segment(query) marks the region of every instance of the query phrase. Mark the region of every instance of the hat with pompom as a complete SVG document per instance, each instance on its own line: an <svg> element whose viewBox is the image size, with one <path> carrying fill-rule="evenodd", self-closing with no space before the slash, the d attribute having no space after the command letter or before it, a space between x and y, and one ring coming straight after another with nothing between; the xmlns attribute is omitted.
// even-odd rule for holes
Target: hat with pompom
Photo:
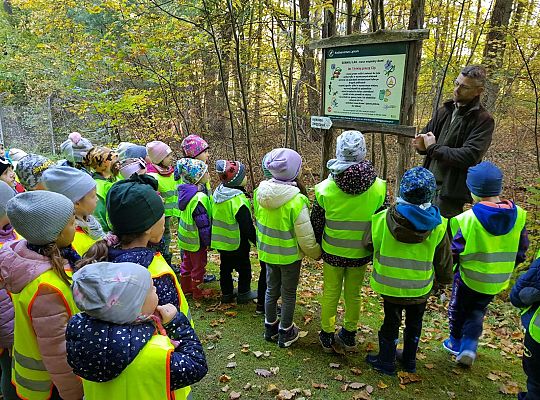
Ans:
<svg viewBox="0 0 540 400"><path fill-rule="evenodd" d="M81 163L88 152L93 146L91 142L87 139L83 137L79 132L73 132L68 135L68 139L63 142L60 146L61 151L65 158L69 161L73 163Z"/></svg>

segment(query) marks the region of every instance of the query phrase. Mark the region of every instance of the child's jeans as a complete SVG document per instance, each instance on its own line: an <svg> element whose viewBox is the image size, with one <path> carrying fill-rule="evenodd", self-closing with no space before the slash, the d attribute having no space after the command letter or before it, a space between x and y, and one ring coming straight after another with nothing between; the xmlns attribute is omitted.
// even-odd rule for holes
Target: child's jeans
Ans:
<svg viewBox="0 0 540 400"><path fill-rule="evenodd" d="M264 307L267 286L266 281L266 263L262 261L260 261L260 271L257 290L258 292L257 305L263 305Z"/></svg>
<svg viewBox="0 0 540 400"><path fill-rule="evenodd" d="M380 329L381 336L391 342L395 341L399 336L399 331L402 321L403 310L405 310L405 322L404 337L417 338L421 336L423 316L426 308L427 302L425 301L419 304L399 304L393 303L385 299L384 302L384 322Z"/></svg>
<svg viewBox="0 0 540 400"><path fill-rule="evenodd" d="M321 326L323 331L329 333L334 333L337 312L337 308L343 288L345 307L343 326L347 331L356 332L360 314L361 296L361 288L363 284L366 267L366 265L355 267L335 267L325 262L323 266L323 294L321 302Z"/></svg>
<svg viewBox="0 0 540 400"><path fill-rule="evenodd" d="M459 271L454 276L452 295L448 309L450 333L456 340L465 337L475 340L479 339L483 330L483 320L489 304L493 300L494 296L480 293L468 287L462 280Z"/></svg>
<svg viewBox="0 0 540 400"><path fill-rule="evenodd" d="M527 376L527 392L518 394L518 399L523 400L540 400L540 343L536 342L530 335L528 331L526 332L524 343L524 352L522 362L524 371Z"/></svg>
<svg viewBox="0 0 540 400"><path fill-rule="evenodd" d="M238 257L238 254L229 252L220 252L220 287L223 295L233 295L233 282L232 273L234 269L238 272L238 293L241 294L248 293L251 289L251 280L252 276L251 271L251 266L249 258L249 247L247 257Z"/></svg>
<svg viewBox="0 0 540 400"><path fill-rule="evenodd" d="M296 300L296 293L300 275L301 259L292 264L284 265L266 264L266 273L267 287L265 301L265 314L267 322L272 323L277 320L277 301L281 295L282 300L280 329L288 329L293 323Z"/></svg>
<svg viewBox="0 0 540 400"><path fill-rule="evenodd" d="M207 258L207 251L206 247L202 247L196 252L184 251L183 256L183 261L181 267L181 275L191 275L191 279L198 284L203 282L204 276L206 272Z"/></svg>

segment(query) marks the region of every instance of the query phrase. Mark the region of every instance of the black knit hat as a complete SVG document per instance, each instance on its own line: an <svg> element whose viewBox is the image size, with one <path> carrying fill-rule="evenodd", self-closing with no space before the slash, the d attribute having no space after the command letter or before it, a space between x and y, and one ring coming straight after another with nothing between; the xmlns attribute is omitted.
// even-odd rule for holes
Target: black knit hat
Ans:
<svg viewBox="0 0 540 400"><path fill-rule="evenodd" d="M123 234L142 233L154 225L164 214L164 206L163 201L157 193L157 180L148 175L134 175L128 179L113 184L107 195L107 212L115 234Z"/></svg>

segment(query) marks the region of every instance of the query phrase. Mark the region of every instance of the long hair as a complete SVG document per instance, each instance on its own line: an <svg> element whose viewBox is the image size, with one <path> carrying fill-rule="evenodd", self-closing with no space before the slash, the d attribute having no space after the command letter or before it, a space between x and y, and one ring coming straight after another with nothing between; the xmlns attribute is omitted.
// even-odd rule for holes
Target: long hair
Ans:
<svg viewBox="0 0 540 400"><path fill-rule="evenodd" d="M69 285L71 284L71 280L65 271L64 267L65 263L65 259L62 256L58 247L56 243L51 243L44 248L44 255L49 258L53 271L64 281Z"/></svg>

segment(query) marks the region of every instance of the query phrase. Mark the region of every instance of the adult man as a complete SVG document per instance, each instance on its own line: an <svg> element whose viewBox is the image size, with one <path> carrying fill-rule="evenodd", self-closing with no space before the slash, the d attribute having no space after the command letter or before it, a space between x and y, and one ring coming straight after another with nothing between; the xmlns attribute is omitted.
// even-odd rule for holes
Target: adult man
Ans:
<svg viewBox="0 0 540 400"><path fill-rule="evenodd" d="M423 166L428 169L435 175L437 183L437 193L434 203L439 206L442 215L448 218L458 215L463 211L464 203L472 201L466 183L467 169L479 163L490 146L494 127L494 120L487 110L480 104L480 96L484 90L486 78L486 72L483 66L465 66L455 81L453 95L453 99L446 102L440 107L424 129L413 140L413 145L419 154L426 155Z"/></svg>

